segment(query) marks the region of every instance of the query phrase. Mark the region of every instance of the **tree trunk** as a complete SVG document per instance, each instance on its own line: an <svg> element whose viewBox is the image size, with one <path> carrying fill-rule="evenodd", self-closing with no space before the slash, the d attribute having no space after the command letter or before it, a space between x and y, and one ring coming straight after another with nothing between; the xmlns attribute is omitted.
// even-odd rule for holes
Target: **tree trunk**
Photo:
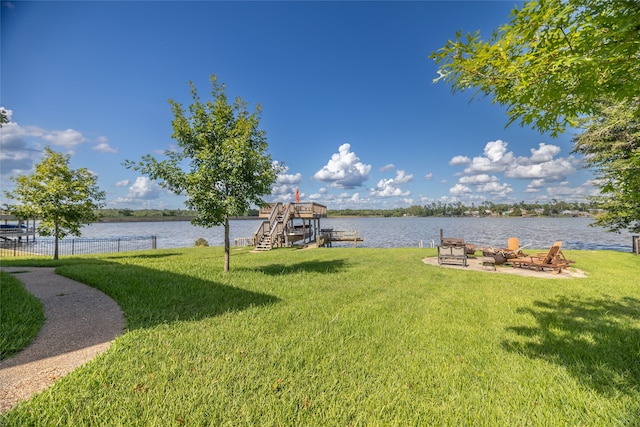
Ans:
<svg viewBox="0 0 640 427"><path fill-rule="evenodd" d="M224 252L225 250L224 259L224 271L225 273L229 272L230 266L230 248L229 229L230 225L229 224L229 218L228 215L225 219L224 232L225 236L224 237Z"/></svg>
<svg viewBox="0 0 640 427"><path fill-rule="evenodd" d="M56 220L54 227L54 260L58 260L59 256L59 227L57 222Z"/></svg>

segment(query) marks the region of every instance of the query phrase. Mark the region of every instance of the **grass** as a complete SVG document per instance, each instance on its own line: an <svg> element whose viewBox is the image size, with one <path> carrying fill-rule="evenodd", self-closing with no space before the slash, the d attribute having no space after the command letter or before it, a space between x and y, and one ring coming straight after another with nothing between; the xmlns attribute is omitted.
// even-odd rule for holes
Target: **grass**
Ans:
<svg viewBox="0 0 640 427"><path fill-rule="evenodd" d="M127 332L115 341L108 351L0 418L2 425L234 425L367 425L594 425L640 425L640 290L637 281L640 257L616 252L564 251L589 276L584 279L546 279L439 268L422 263L423 256L436 254L432 249L368 249L338 248L311 250L284 249L254 254L242 248L233 252L231 274L222 274L223 252L218 246L61 259L58 272L104 291L119 303L127 317ZM32 263L52 265L50 261L21 259L3 264Z"/></svg>
<svg viewBox="0 0 640 427"><path fill-rule="evenodd" d="M36 336L45 321L43 307L39 300L25 289L23 285L11 274L0 272L0 361L4 360L27 346Z"/></svg>

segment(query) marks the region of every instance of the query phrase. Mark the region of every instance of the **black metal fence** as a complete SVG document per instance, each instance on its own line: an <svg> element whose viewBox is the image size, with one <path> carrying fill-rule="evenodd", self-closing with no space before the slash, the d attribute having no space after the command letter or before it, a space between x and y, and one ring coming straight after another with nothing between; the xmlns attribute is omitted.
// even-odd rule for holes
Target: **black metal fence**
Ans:
<svg viewBox="0 0 640 427"><path fill-rule="evenodd" d="M81 238L61 239L59 242L59 256L65 256L86 254L111 253L141 250L157 249L157 240L156 236L138 237L102 238ZM53 257L55 249L55 243L53 239L45 238L40 238L34 241L25 242L17 240L7 241L0 243L0 257L35 256L49 256Z"/></svg>

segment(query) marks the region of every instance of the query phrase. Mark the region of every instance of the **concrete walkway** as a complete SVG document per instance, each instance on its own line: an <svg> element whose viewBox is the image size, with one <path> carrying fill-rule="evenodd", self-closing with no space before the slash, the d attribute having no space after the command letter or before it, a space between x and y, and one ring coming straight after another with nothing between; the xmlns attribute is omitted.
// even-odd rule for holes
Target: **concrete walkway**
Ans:
<svg viewBox="0 0 640 427"><path fill-rule="evenodd" d="M54 268L17 267L2 267L2 271L11 273L24 284L26 289L38 298L44 306L45 323L38 335L30 345L12 358L0 362L0 412L6 411L20 401L28 399L34 394L45 389L58 379L106 350L114 339L123 333L125 322L121 309L113 300L98 290L54 273Z"/></svg>

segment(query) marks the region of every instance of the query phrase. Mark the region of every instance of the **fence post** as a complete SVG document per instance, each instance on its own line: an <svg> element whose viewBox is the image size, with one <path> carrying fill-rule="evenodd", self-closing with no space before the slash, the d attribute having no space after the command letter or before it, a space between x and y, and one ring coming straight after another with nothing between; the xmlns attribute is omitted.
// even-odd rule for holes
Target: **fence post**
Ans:
<svg viewBox="0 0 640 427"><path fill-rule="evenodd" d="M152 249L157 249L157 236L152 236Z"/></svg>
<svg viewBox="0 0 640 427"><path fill-rule="evenodd" d="M15 239L13 242L14 250L14 255L12 256L16 257L17 255L17 242Z"/></svg>
<svg viewBox="0 0 640 427"><path fill-rule="evenodd" d="M632 250L636 255L640 255L640 236L632 236Z"/></svg>
<svg viewBox="0 0 640 427"><path fill-rule="evenodd" d="M71 255L75 255L75 239L72 239L72 248Z"/></svg>

